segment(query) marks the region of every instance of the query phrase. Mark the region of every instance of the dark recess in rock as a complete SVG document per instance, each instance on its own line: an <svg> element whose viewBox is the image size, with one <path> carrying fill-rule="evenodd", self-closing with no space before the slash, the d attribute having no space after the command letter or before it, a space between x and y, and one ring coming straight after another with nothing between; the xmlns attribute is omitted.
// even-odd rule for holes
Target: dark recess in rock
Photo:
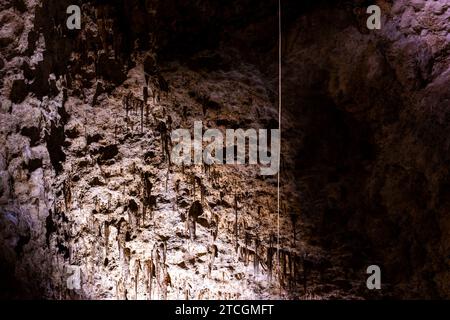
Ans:
<svg viewBox="0 0 450 320"><path fill-rule="evenodd" d="M26 12L27 8L27 7L24 0L12 0L12 4L18 11L22 13Z"/></svg>
<svg viewBox="0 0 450 320"><path fill-rule="evenodd" d="M32 126L34 127L24 127L21 129L21 133L22 135L27 137L30 138L30 146L32 147L37 145L40 140L40 132L39 128Z"/></svg>
<svg viewBox="0 0 450 320"><path fill-rule="evenodd" d="M87 145L89 145L95 142L95 143L100 141L103 138L101 134L95 134L91 135L88 135L87 138Z"/></svg>
<svg viewBox="0 0 450 320"><path fill-rule="evenodd" d="M34 159L29 159L28 164L27 164L23 167L25 168L31 173L37 169L42 167L42 159L36 158L32 158Z"/></svg>
<svg viewBox="0 0 450 320"><path fill-rule="evenodd" d="M24 100L28 93L28 91L27 86L24 79L17 79L13 81L13 82L10 94L10 100L14 103L20 103Z"/></svg>
<svg viewBox="0 0 450 320"><path fill-rule="evenodd" d="M45 139L47 148L50 158L53 167L57 173L61 172L62 168L62 164L61 163L65 161L66 157L65 153L62 149L65 139L64 131L64 127L61 125L57 125L53 120L51 123L50 132L46 134Z"/></svg>
<svg viewBox="0 0 450 320"><path fill-rule="evenodd" d="M25 60L22 65L22 69L24 74L25 79L30 80L32 80L34 77L34 70L31 69L29 65Z"/></svg>
<svg viewBox="0 0 450 320"><path fill-rule="evenodd" d="M122 65L118 63L115 59L110 58L103 54L99 56L98 68L98 72L104 79L112 81L116 85L120 85L126 78L126 76L122 69Z"/></svg>
<svg viewBox="0 0 450 320"><path fill-rule="evenodd" d="M94 154L98 154L99 156L99 161L104 162L108 160L112 159L117 156L119 152L118 149L117 145L108 145L106 146L100 146L98 149L94 150Z"/></svg>

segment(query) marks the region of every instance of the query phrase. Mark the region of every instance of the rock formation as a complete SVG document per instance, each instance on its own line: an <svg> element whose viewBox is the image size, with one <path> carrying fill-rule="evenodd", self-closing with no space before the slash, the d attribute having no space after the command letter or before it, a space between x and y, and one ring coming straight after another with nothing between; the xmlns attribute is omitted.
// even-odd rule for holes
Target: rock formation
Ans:
<svg viewBox="0 0 450 320"><path fill-rule="evenodd" d="M366 29L366 1L282 1L282 140L279 208L276 176L261 176L257 165L176 165L171 158L171 130L190 127L200 119L205 128L278 129L278 2L247 0L228 3L155 0L78 1L82 12L82 30L68 30L66 9L72 2L65 0L4 1L0 4L0 298L97 299L275 299L450 298L450 240L447 119L449 96L450 5L445 1L376 1L382 10L381 30ZM367 290L365 268L374 263L382 268L383 290ZM79 287L67 284L79 281Z"/></svg>

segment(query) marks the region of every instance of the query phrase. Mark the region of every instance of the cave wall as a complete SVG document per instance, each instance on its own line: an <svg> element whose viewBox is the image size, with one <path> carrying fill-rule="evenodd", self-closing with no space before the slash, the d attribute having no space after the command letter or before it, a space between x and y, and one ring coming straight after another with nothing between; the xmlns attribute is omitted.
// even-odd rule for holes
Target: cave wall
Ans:
<svg viewBox="0 0 450 320"><path fill-rule="evenodd" d="M351 246L353 258L342 262L363 269L369 260L380 265L392 295L414 298L423 297L448 297L449 272L448 249L449 238L447 202L446 198L448 145L446 119L448 100L449 5L444 1L376 1L383 11L382 30L369 31L365 26L366 19L364 1L355 6L337 5L332 9L327 5L299 19L295 25L298 33L288 32L283 48L285 64L283 94L285 110L285 144L290 161L298 181L292 188L300 194L299 205L312 224L318 240L331 250L339 252L343 246ZM295 123L287 120L296 117ZM290 143L295 136L300 138Z"/></svg>
<svg viewBox="0 0 450 320"><path fill-rule="evenodd" d="M268 263L275 222L276 181L256 179L253 169L217 169L224 178L218 187L201 171L188 172L208 181L208 213L220 215L219 258L227 267L222 270L229 279L229 291L223 289L223 283L207 282L215 291L191 285L205 274L210 219L199 229L204 238L188 250L183 232L183 213L193 200L187 176L176 169L171 173L161 156L156 122L171 113L175 126L187 126L196 118L213 127L277 127L277 3L248 0L225 3L173 1L78 1L83 13L83 30L68 31L65 27L67 1L4 1L0 6L1 141L0 174L1 231L1 265L4 297L89 298L130 298L133 286L122 283L122 258L113 241L94 246L97 237L105 237L106 224L118 234L122 219L132 224L129 214L131 199L142 209L139 197L141 185L135 171L150 172L156 188L158 226L138 228L129 234L130 267L148 258L154 245L168 240L168 271L177 285L169 287L169 298L237 298L240 286L245 283L244 297L279 297L276 285L249 268L235 252L233 190L240 192L239 209L245 212L241 227L252 235L261 234L261 254ZM283 298L448 298L449 294L448 144L447 106L449 99L449 5L444 1L397 1L375 1L383 10L382 30L370 31L365 27L367 1L283 1L282 81L282 186L281 241L298 271L273 271L283 284ZM145 134L139 133L139 113L132 113L127 123L121 100L130 92L140 99L146 63L155 68L169 84L169 93L152 106L155 123L145 123ZM378 294L365 290L365 266L378 263L382 267L384 289ZM82 266L83 290L66 290L67 266ZM174 194L177 180L187 183L183 195ZM144 287L135 294L147 298ZM175 236L168 231L173 225L178 232ZM299 231L292 239L293 224ZM242 242L249 240L241 232ZM263 282L265 291L257 288Z"/></svg>

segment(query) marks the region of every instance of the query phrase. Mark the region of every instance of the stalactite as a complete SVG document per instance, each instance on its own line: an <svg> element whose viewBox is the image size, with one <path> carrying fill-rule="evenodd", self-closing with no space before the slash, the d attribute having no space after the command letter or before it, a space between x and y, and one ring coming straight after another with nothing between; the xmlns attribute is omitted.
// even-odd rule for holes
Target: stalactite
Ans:
<svg viewBox="0 0 450 320"><path fill-rule="evenodd" d="M204 172L208 179L212 178L211 177L211 168L212 164L203 163L205 164L203 164L204 168Z"/></svg>
<svg viewBox="0 0 450 320"><path fill-rule="evenodd" d="M171 164L171 157L170 153L171 139L169 132L168 134L167 124L163 121L159 121L158 125L157 126L157 130L160 134L161 138L161 147L164 161L167 157L169 165Z"/></svg>
<svg viewBox="0 0 450 320"><path fill-rule="evenodd" d="M200 177L196 175L194 175L195 182L194 186L198 186L200 190L202 183L201 177ZM195 190L194 188L194 192L195 194Z"/></svg>
<svg viewBox="0 0 450 320"><path fill-rule="evenodd" d="M203 183L200 185L201 197L201 201L202 205L204 203L204 199L206 192L206 187Z"/></svg>
<svg viewBox="0 0 450 320"><path fill-rule="evenodd" d="M219 223L219 216L216 214L214 214L210 225L211 233L213 241L216 241L218 235Z"/></svg>
<svg viewBox="0 0 450 320"><path fill-rule="evenodd" d="M296 226L299 215L295 212L291 212L289 216L292 224L293 240L293 244L295 248L296 238Z"/></svg>
<svg viewBox="0 0 450 320"><path fill-rule="evenodd" d="M96 217L94 217L93 226L92 232L95 237L102 236L101 233L101 229L99 221Z"/></svg>
<svg viewBox="0 0 450 320"><path fill-rule="evenodd" d="M266 264L268 269L268 276L269 280L272 280L273 274L273 248L269 247L267 250Z"/></svg>
<svg viewBox="0 0 450 320"><path fill-rule="evenodd" d="M109 241L110 229L108 220L107 222L106 220L104 223L104 238L105 254L106 259L108 255Z"/></svg>
<svg viewBox="0 0 450 320"><path fill-rule="evenodd" d="M286 268L288 272L287 272L289 276L288 277L288 284L289 288L291 288L293 283L293 278L292 261L292 252L289 250L287 250L286 253Z"/></svg>
<svg viewBox="0 0 450 320"><path fill-rule="evenodd" d="M307 291L307 274L308 270L307 269L308 263L307 258L308 260L308 254L306 253L304 253L302 257L303 275L303 284L305 294Z"/></svg>
<svg viewBox="0 0 450 320"><path fill-rule="evenodd" d="M169 165L166 172L165 181L165 191L167 194L168 188L168 182L170 174L170 162L169 160Z"/></svg>
<svg viewBox="0 0 450 320"><path fill-rule="evenodd" d="M63 183L63 191L65 206L65 210L68 211L70 210L72 197L70 175L67 176L70 176L66 178Z"/></svg>
<svg viewBox="0 0 450 320"><path fill-rule="evenodd" d="M149 259L144 262L146 278L146 282L147 286L146 285L147 291L148 299L151 300L152 294L152 286L155 269L153 262L151 259Z"/></svg>
<svg viewBox="0 0 450 320"><path fill-rule="evenodd" d="M124 218L120 218L122 219L117 223L117 239L119 255L119 259L122 259L123 255L123 251L125 244L127 228L128 228L127 224Z"/></svg>
<svg viewBox="0 0 450 320"><path fill-rule="evenodd" d="M214 263L215 258L218 257L218 249L216 245L214 244L212 244L208 246L209 259L208 268L208 277L211 277L211 275Z"/></svg>
<svg viewBox="0 0 450 320"><path fill-rule="evenodd" d="M101 94L103 90L102 85L100 81L97 81L96 89L93 97L92 104L91 103L92 107L93 107L97 105L97 100L100 95Z"/></svg>
<svg viewBox="0 0 450 320"><path fill-rule="evenodd" d="M175 183L175 191L178 197L179 194L180 188L180 179L177 179Z"/></svg>
<svg viewBox="0 0 450 320"><path fill-rule="evenodd" d="M188 286L191 287L189 283L187 283L187 285L185 281L184 288L184 300L188 301L190 298L190 288L189 290Z"/></svg>
<svg viewBox="0 0 450 320"><path fill-rule="evenodd" d="M126 113L126 119L128 119L129 112L129 108L131 93L129 93L123 97L123 105L125 109Z"/></svg>
<svg viewBox="0 0 450 320"><path fill-rule="evenodd" d="M254 255L254 271L257 275L259 272L259 261L258 250L260 242L258 238L258 235L255 235L254 244L255 244Z"/></svg>
<svg viewBox="0 0 450 320"><path fill-rule="evenodd" d="M131 225L131 226L136 228L140 226L139 206L138 205L133 199L130 199L128 202L127 209L129 217L129 222Z"/></svg>
<svg viewBox="0 0 450 320"><path fill-rule="evenodd" d="M192 174L191 179L192 193L194 201L195 200L196 190L196 182L195 175Z"/></svg>
<svg viewBox="0 0 450 320"><path fill-rule="evenodd" d="M94 203L95 211L98 213L100 210L99 204L99 200L97 195L95 195L94 199Z"/></svg>
<svg viewBox="0 0 450 320"><path fill-rule="evenodd" d="M199 216L203 214L203 208L200 202L197 200L192 204L189 210L187 220L188 221L189 235L191 240L195 240L196 236L196 223Z"/></svg>
<svg viewBox="0 0 450 320"><path fill-rule="evenodd" d="M170 274L168 272L167 267L164 263L162 270L163 268L163 272L162 289L162 298L163 300L167 300L168 291L168 287L171 286L172 286Z"/></svg>
<svg viewBox="0 0 450 320"><path fill-rule="evenodd" d="M144 103L141 101L139 104L140 108L140 112L141 124L141 135L143 132L143 123L144 125L143 119Z"/></svg>
<svg viewBox="0 0 450 320"><path fill-rule="evenodd" d="M169 133L172 131L172 127L173 121L171 115L168 115L166 121L167 128ZM169 136L170 138L170 135Z"/></svg>
<svg viewBox="0 0 450 320"><path fill-rule="evenodd" d="M286 254L285 250L280 250L280 263L279 261L281 268L281 275L280 279L281 279L283 283L284 281L285 280L287 275L286 262Z"/></svg>
<svg viewBox="0 0 450 320"><path fill-rule="evenodd" d="M165 241L163 242L161 242L159 246L159 250L161 259L161 263L164 264L166 263L167 247L167 245Z"/></svg>
<svg viewBox="0 0 450 320"><path fill-rule="evenodd" d="M133 176L133 178L134 178L136 171L136 163L134 162L133 161L130 168L130 172Z"/></svg>
<svg viewBox="0 0 450 320"><path fill-rule="evenodd" d="M128 300L128 292L126 288L126 280L125 280L122 278L121 278L117 281L116 288L117 300Z"/></svg>
<svg viewBox="0 0 450 320"><path fill-rule="evenodd" d="M145 226L146 211L149 207L152 215L153 206L156 205L156 199L155 197L151 195L153 185L150 180L150 173L145 171L142 175L141 173L143 188L142 196L143 198L142 202L143 204L142 222Z"/></svg>
<svg viewBox="0 0 450 320"><path fill-rule="evenodd" d="M122 279L120 279L116 281L116 299L118 300L122 300L122 294L124 290L123 285Z"/></svg>
<svg viewBox="0 0 450 320"><path fill-rule="evenodd" d="M125 247L123 251L122 270L122 275L126 283L128 281L130 270L129 271L131 256L131 252L130 248L126 247Z"/></svg>
<svg viewBox="0 0 450 320"><path fill-rule="evenodd" d="M234 200L234 204L235 220L234 227L235 245L235 250L237 253L238 247L238 198L236 193L235 191Z"/></svg>
<svg viewBox="0 0 450 320"><path fill-rule="evenodd" d="M64 88L63 86L62 93L63 91L62 98L62 107L64 108L66 103L68 100L68 94L67 89L65 84L63 84Z"/></svg>
<svg viewBox="0 0 450 320"><path fill-rule="evenodd" d="M218 170L214 170L214 180L216 184L220 184L221 177L222 177L220 172Z"/></svg>
<svg viewBox="0 0 450 320"><path fill-rule="evenodd" d="M298 279L299 261L299 255L298 257L297 253L293 252L292 257L292 277L294 284L297 283Z"/></svg>
<svg viewBox="0 0 450 320"><path fill-rule="evenodd" d="M135 262L134 269L134 282L135 296L135 300L137 300L138 294L138 288L139 272L141 269L140 259L139 261L138 258Z"/></svg>
<svg viewBox="0 0 450 320"><path fill-rule="evenodd" d="M145 117L147 125L149 121L149 113L148 98L149 94L148 93L148 88L149 87L145 86L143 88L143 97L145 109ZM148 81L145 82L148 83Z"/></svg>
<svg viewBox="0 0 450 320"><path fill-rule="evenodd" d="M251 236L249 232L247 231L245 231L244 238L245 255L244 256L244 265L247 266L248 266L249 260L249 256L248 252L251 239Z"/></svg>
<svg viewBox="0 0 450 320"><path fill-rule="evenodd" d="M157 286L159 289L160 285L160 280L159 282L160 276L160 258L157 245L155 244L152 251L152 260L154 264L155 279L156 279Z"/></svg>
<svg viewBox="0 0 450 320"><path fill-rule="evenodd" d="M87 126L88 122L87 118L87 114L85 111L84 120L84 124L83 122L84 130L84 137L86 144L85 142L85 146L84 150L86 156L88 154L88 150L87 135Z"/></svg>

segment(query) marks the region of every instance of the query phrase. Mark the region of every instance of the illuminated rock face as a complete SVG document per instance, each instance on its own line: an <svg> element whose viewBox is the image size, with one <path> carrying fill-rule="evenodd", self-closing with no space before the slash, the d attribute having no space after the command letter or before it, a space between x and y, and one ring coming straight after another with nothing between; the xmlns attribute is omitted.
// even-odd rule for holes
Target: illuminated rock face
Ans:
<svg viewBox="0 0 450 320"><path fill-rule="evenodd" d="M81 7L84 22L81 31L64 29L68 1L30 1L1 4L0 57L1 90L0 149L0 298L40 297L62 299L166 299L309 298L450 297L448 262L449 236L447 106L449 99L449 6L446 1L377 1L383 13L381 30L367 30L365 10L361 1L326 4L285 4L283 17L281 209L277 220L277 176L260 177L259 166L169 166L164 137L169 129L192 128L195 121L202 121L204 128L278 129L277 80L277 5L250 0L231 6L202 2L197 5L168 1L118 1L115 6L94 1ZM365 269L374 263L381 266L383 289L375 292L367 290ZM142 92L147 82L148 97Z"/></svg>

